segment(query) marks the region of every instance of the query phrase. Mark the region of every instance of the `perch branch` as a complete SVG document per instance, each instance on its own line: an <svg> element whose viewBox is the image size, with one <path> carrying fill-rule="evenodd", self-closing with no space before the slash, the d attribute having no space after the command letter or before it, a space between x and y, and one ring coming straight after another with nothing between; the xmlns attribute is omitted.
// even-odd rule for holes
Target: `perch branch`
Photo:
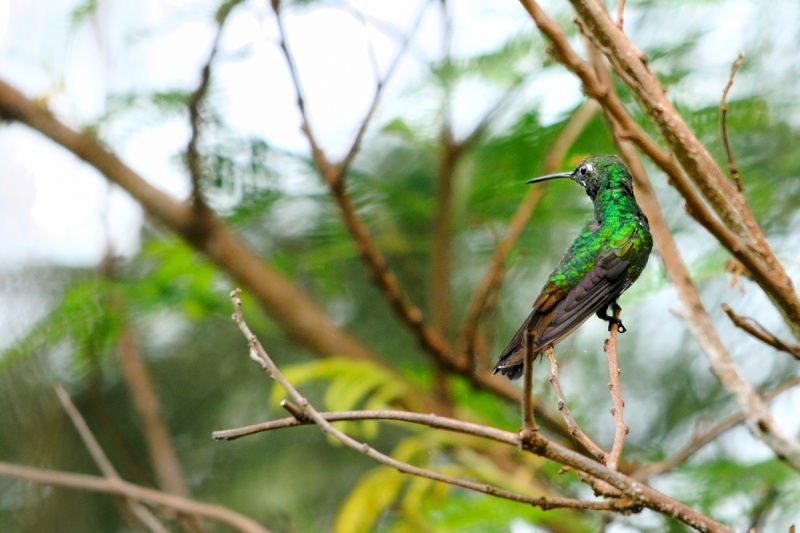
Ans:
<svg viewBox="0 0 800 533"><path fill-rule="evenodd" d="M531 438L530 433L538 432L538 428L535 421L533 402L533 376L533 366L536 358L535 353L535 335L532 329L528 328L525 333L525 352L523 368L523 375L522 400L521 405L523 426L521 431L525 433L527 438Z"/></svg>
<svg viewBox="0 0 800 533"><path fill-rule="evenodd" d="M612 322L610 328L610 335L604 344L604 350L608 357L610 379L609 388L612 398L613 406L611 411L615 421L615 435L611 450L606 459L606 465L613 470L617 470L621 455L625 437L630 429L624 424L623 414L624 402L621 395L620 384L620 371L617 359L617 352L616 348L618 333L618 322ZM612 306L614 318L619 319L621 309L615 302Z"/></svg>

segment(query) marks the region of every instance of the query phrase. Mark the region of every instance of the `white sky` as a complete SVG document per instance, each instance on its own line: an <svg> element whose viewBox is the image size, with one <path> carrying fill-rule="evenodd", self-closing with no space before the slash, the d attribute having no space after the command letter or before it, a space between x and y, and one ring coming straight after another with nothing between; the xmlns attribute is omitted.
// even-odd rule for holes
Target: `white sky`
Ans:
<svg viewBox="0 0 800 533"><path fill-rule="evenodd" d="M215 2L185 1L100 2L98 12L87 22L70 29L69 14L77 2L68 0L0 0L0 76L32 96L42 98L63 120L76 127L92 122L105 111L109 95L195 87L214 32L210 14ZM0 129L0 155L7 162L0 183L0 262L7 265L38 261L90 266L103 255L107 234L120 253L135 252L142 218L137 206L84 165L39 136L15 127ZM343 152L373 95L375 76L368 52L369 41L382 74L397 50L398 39L412 24L423 2L402 0L376 2L329 2L332 7L285 15L285 25L300 72L313 125L325 148L333 155ZM292 86L277 41L277 26L265 2L251 2L252 9L237 9L226 27L212 96L230 124L244 134L260 135L272 144L293 151L306 151L307 143L301 134ZM148 180L181 197L187 193L187 178L173 159L185 146L189 130L184 116L147 125L123 120L104 131L104 138L121 157ZM530 27L517 3L473 2L456 13L453 52L470 55L496 46L510 34ZM440 20L435 2L415 41L411 56L436 57L441 51ZM399 90L420 75L420 61L404 61L393 83ZM481 108L468 103L456 116L468 122ZM480 21L481 32L468 31L471 19Z"/></svg>

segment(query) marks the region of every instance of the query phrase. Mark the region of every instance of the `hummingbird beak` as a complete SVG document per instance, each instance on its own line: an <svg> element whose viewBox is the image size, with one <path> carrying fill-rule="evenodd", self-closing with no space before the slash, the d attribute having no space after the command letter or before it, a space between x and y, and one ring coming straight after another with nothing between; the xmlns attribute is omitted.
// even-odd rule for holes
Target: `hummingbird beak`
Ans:
<svg viewBox="0 0 800 533"><path fill-rule="evenodd" d="M573 179L573 172L564 172L562 173L551 174L535 178L528 181L527 184L539 183L540 182L557 179Z"/></svg>

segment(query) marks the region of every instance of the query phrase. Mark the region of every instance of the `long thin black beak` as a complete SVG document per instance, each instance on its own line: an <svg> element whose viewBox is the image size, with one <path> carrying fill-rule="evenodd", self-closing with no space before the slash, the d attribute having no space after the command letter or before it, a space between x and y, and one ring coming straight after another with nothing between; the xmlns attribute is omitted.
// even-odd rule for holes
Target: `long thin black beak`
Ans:
<svg viewBox="0 0 800 533"><path fill-rule="evenodd" d="M539 183L540 182L557 179L567 178L571 179L573 176L573 172L565 172L561 173L551 174L532 179L527 182L527 184Z"/></svg>

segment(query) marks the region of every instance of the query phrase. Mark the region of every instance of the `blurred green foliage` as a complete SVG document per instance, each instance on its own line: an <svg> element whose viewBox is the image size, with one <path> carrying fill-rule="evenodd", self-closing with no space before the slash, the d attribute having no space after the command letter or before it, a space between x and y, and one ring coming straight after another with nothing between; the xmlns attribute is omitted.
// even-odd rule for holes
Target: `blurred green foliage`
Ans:
<svg viewBox="0 0 800 533"><path fill-rule="evenodd" d="M0 454L3 460L83 472L96 471L54 399L51 383L63 380L122 476L147 486L156 483L115 358L121 327L131 327L156 386L190 489L198 499L228 505L279 532L508 531L512 522L534 524L551 531L595 531L603 520L598 515L539 510L403 475L326 440L312 427L276 431L232 442L211 442L210 431L283 416L276 403L285 396L247 358L247 345L229 319L231 279L172 235L149 229L140 254L108 269L76 272L53 309L0 357ZM319 360L290 338L244 294L246 318L288 377L317 407L334 410L387 408L400 397L409 406L421 405L414 391L436 392L436 368L372 283L330 197L305 154L287 153L261 138L232 130L219 109L210 109L204 150L205 192L211 206L271 264L319 302L337 323L373 348L406 382L385 368L340 357ZM680 309L654 257L641 281L623 299L625 322L631 332L621 339L622 381L630 429L625 458L643 463L661 460L687 442L699 423L720 418L734 409L731 400L708 372L701 353L671 309ZM426 116L427 129L402 115L384 117L372 127L348 177L347 192L410 299L428 308L437 174L440 152L441 108ZM543 171L542 163L579 104L548 120L540 104L522 100L463 153L455 173L452 298L453 320L459 324L473 290L526 189L525 181ZM749 203L790 270L797 271L795 228L800 197L800 128L781 112L779 95L733 91L727 123ZM778 460L767 459L745 432L735 431L658 481L661 489L715 516L728 503L739 509L721 517L740 530L760 507L775 531L794 520L800 489L796 475ZM572 474L471 438L373 421L341 424L341 428L404 461L524 492L588 496ZM510 256L498 307L485 329L498 337L486 355L488 360L522 320L542 280L589 215L589 201L574 185L552 184ZM112 499L60 489L43 489L0 477L0 528L5 531L128 530ZM531 32L512 35L495 50L469 57L431 63L409 91L446 93L461 84L478 82L511 94L533 78L562 69L545 55L540 37ZM730 288L721 247L687 218L679 198L655 169L651 175L669 223L710 308L723 301L736 301L782 336L787 332L753 284ZM578 420L605 446L612 438L600 323L587 326L558 349L564 387ZM679 95L694 73L701 30L689 23L645 50L662 81ZM756 385L768 387L797 372L795 363L743 337L718 313L714 316L740 365ZM455 415L511 430L517 428L517 408L456 378L447 379ZM138 113L144 123L183 111L186 90L113 96L97 126L99 130ZM717 160L724 163L717 102L677 98L677 106ZM615 151L600 115L588 123L561 163L566 170L586 155ZM663 23L653 2L628 2L628 29L635 43ZM640 531L683 530L675 523L647 512L618 520ZM99 4L90 0L74 9L71 24L85 24ZM699 12L730 9L737 1L705 2ZM283 9L307 10L325 2L290 2ZM544 402L554 403L543 379L536 380ZM622 86L623 97L639 121L646 122ZM735 89L752 80L745 67ZM723 68L717 81L720 91L727 77Z"/></svg>

